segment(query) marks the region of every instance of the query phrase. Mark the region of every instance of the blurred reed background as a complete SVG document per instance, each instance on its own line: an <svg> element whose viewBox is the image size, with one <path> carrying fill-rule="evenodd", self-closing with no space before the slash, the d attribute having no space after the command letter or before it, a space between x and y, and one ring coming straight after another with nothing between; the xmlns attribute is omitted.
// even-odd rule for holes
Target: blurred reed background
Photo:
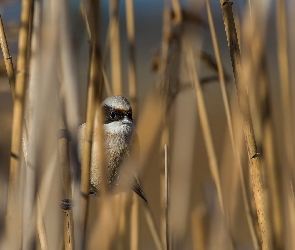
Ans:
<svg viewBox="0 0 295 250"><path fill-rule="evenodd" d="M0 39L3 56L0 68L0 249L239 249L295 249L295 209L293 188L295 183L293 96L295 52L294 48L295 36L292 26L295 7L294 1L266 1L154 0L51 1L33 0L13 1L0 1L0 11L3 22ZM89 162L94 115L102 100L109 95L122 95L128 98L132 105L140 142L140 162L135 165L133 155L121 168L136 168L149 204L128 191L131 185L127 178L122 181L126 190L119 195L107 195L103 190L100 198L84 195L89 190ZM83 163L77 160L77 126L87 120L88 140L83 152ZM60 207L63 199L72 199L72 209L63 211ZM9 49L5 48L5 40Z"/></svg>

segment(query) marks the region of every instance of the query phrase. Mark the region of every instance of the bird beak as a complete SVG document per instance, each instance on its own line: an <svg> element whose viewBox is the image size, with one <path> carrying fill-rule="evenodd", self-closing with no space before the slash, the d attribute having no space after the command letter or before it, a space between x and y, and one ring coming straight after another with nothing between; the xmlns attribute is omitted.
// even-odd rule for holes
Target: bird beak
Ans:
<svg viewBox="0 0 295 250"><path fill-rule="evenodd" d="M125 115L122 121L123 124L130 124L134 122L129 118L126 116Z"/></svg>

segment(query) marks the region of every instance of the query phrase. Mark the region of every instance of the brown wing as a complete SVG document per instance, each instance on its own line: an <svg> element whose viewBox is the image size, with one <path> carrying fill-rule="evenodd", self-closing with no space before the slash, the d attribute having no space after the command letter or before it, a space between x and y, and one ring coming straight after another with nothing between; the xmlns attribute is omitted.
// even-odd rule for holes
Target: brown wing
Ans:
<svg viewBox="0 0 295 250"><path fill-rule="evenodd" d="M142 190L142 189L139 183L138 184L138 180L135 178L134 184L133 188L132 188L134 192L146 202L148 203L144 193Z"/></svg>

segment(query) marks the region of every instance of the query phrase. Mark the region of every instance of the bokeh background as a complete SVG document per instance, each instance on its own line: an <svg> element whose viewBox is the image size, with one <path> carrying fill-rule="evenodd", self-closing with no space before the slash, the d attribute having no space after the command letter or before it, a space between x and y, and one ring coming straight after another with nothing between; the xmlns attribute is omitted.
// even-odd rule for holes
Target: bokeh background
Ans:
<svg viewBox="0 0 295 250"><path fill-rule="evenodd" d="M184 0L179 2L182 16L181 23L171 24L168 60L163 59L163 45L164 9L169 10L173 19L177 14L172 4L179 1L134 0L135 53L136 71L136 121L140 122L141 115L148 106L149 98L158 88L163 78L162 69L164 62L166 67L165 80L169 86L169 95L174 95L168 110L163 117L168 135L169 181L169 201L168 212L170 249L259 249L261 246L251 182L251 175L240 113L231 60L219 1L211 1L211 8L221 56L222 64L226 77L226 85L232 118L234 136L242 167L250 208L249 213L254 225L254 233L258 242L258 248L253 241L247 220L238 165L232 148L207 15L206 2L201 0ZM247 83L254 129L258 147L263 159L262 164L263 186L267 199L272 249L294 249L295 243L291 236L294 231L294 200L292 185L293 180L288 171L293 171L294 161L286 161L286 147L290 146L287 137L294 145L293 109L294 53L294 31L292 30L294 3L286 0L287 11L284 16L287 22L287 47L289 83L290 87L287 93L291 99L289 120L284 113L284 100L279 59L278 40L282 38L277 27L277 10L282 1L262 1L261 7L267 10L256 9L260 5L246 1L233 1L234 16L244 65L250 65L255 59L255 55L247 59L247 54L256 43L256 39L251 39L251 34L263 43L256 54L265 59L257 71L253 70L253 82ZM86 112L89 60L89 40L80 5L85 5L87 10L87 1L68 1L67 10L70 30L69 32L76 69L74 76L77 90L78 123L83 124L86 119ZM12 126L13 102L4 64L3 57L0 62L0 220L1 238L5 238L5 220L9 174L9 166ZM155 138L147 165L138 173L160 236L163 225L163 211L161 175L163 171L163 135ZM63 248L62 233L62 214L59 207L61 198L61 179L58 167L50 174L42 170L38 185L46 182L57 195L40 196L44 207L45 228L48 232L48 249L59 249ZM215 180L212 176L197 104L195 87L189 73L190 67L186 61L188 43L192 48L193 56L202 88L218 165L224 205L224 214L220 209ZM0 1L0 10L10 50L15 67L18 53L18 38L20 23L21 1ZM127 34L125 1L118 1L118 11L122 83L122 94L130 99L128 69L129 48ZM100 31L99 39L102 57L105 61L107 80L113 85L112 64L109 53L110 1L100 1L99 23ZM89 224L87 249L100 249L100 235L95 235L95 225L98 221L97 208L100 200L91 197L89 208ZM156 249L145 215L143 202L139 201L139 238L138 249ZM263 120L266 116L272 123L271 133L273 141L267 142ZM119 235L113 238L113 248L118 249L126 249L130 248L128 241L116 244ZM38 1L43 3L44 16L50 14L50 1ZM271 154L275 159L273 164L268 167L267 154ZM59 75L60 66L52 67L52 75ZM46 115L55 117L56 110L49 108ZM265 65L266 81L262 80L262 64ZM148 135L151 128L149 121L141 131L146 130ZM155 115L151 111L148 116L151 121L157 117L155 109ZM41 248L36 236L35 249ZM291 122L287 128L284 124L286 120ZM271 187L275 181L276 193ZM259 10L263 20L257 18ZM253 25L251 19L260 21ZM264 152L271 147L273 152ZM267 98L262 97L265 89ZM145 138L138 138L144 144ZM46 141L38 147L45 147ZM273 196L280 197L278 202ZM294 146L290 150L294 155ZM105 89L103 96L107 96ZM44 24L43 29L47 32Z"/></svg>

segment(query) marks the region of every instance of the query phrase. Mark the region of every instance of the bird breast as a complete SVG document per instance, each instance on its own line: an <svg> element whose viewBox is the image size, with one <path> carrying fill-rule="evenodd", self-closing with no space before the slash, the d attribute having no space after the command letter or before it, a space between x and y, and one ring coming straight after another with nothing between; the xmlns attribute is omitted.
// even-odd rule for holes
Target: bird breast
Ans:
<svg viewBox="0 0 295 250"><path fill-rule="evenodd" d="M118 185L120 179L119 170L119 166L122 165L123 160L129 155L130 151L130 145L132 142L135 132L134 123L126 124L118 121L103 125L104 131L105 158L106 162L107 178L107 185L110 189L114 186ZM92 148L91 163L91 171L90 180L92 185L99 191L100 181L101 183L100 164L101 160L99 144L95 138L98 136L97 129L95 125L94 130L93 138L94 137ZM82 152L86 126L85 124L84 124L79 128L80 140L80 156Z"/></svg>

